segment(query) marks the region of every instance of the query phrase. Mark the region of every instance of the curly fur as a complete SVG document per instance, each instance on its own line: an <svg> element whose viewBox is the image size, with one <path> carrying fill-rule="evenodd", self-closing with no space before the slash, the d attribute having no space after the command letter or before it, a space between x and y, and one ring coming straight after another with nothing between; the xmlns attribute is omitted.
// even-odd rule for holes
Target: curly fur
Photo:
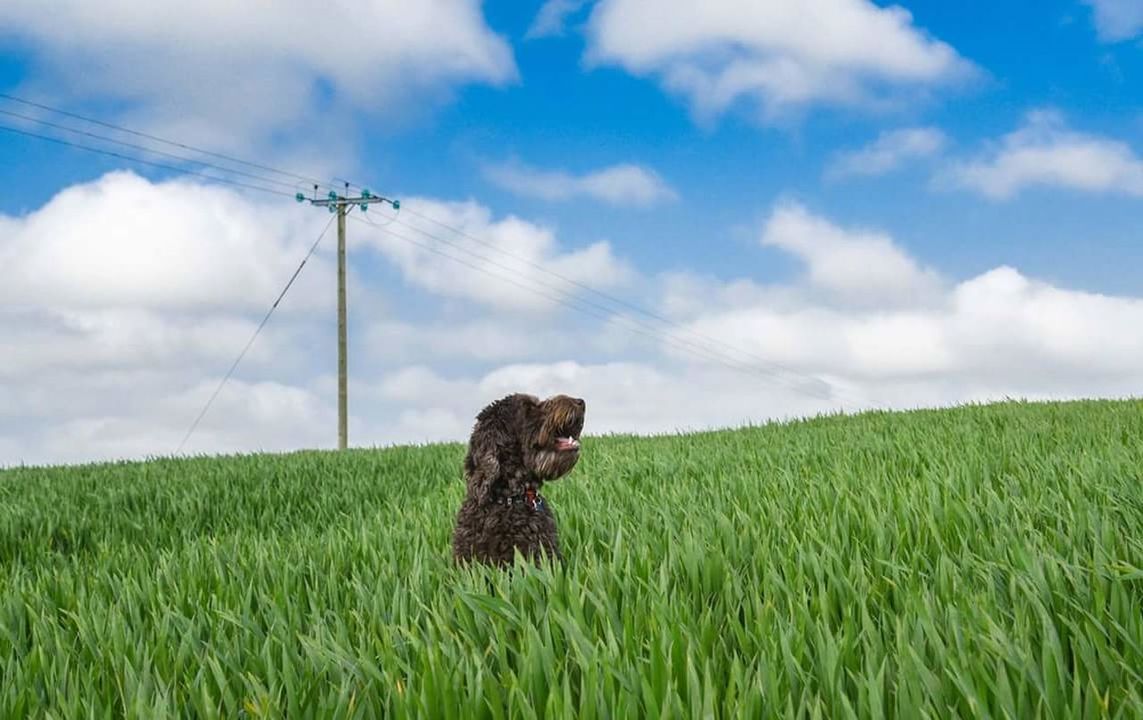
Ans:
<svg viewBox="0 0 1143 720"><path fill-rule="evenodd" d="M559 394L542 401L535 396L517 393L488 404L477 416L463 465L466 484L466 496L458 512L453 537L453 555L458 562L476 561L504 567L512 562L516 550L536 563L544 556L563 561L554 517L548 504L538 493L543 484L564 477L576 466L579 457L578 440L582 431L586 406L584 400ZM540 502L536 507L524 499L531 489ZM574 438L576 447L570 449L559 438Z"/></svg>

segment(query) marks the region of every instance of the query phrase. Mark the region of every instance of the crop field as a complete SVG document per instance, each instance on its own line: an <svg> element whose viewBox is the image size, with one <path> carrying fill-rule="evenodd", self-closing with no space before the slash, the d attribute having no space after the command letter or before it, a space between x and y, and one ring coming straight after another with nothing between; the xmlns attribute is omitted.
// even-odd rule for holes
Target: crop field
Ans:
<svg viewBox="0 0 1143 720"><path fill-rule="evenodd" d="M833 417L714 433L649 438L587 437L577 470L543 491L556 512L568 565L506 572L455 569L450 562L449 534L462 493L462 445L174 460L0 472L0 717L440 717L444 718L957 717L1143 717L1143 402L1086 402L1061 404L1012 403L937 411Z"/></svg>

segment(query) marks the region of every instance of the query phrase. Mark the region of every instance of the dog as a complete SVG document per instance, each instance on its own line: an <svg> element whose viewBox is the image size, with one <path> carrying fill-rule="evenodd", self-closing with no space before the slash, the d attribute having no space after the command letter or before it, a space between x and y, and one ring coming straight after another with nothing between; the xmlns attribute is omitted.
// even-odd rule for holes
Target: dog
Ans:
<svg viewBox="0 0 1143 720"><path fill-rule="evenodd" d="M576 466L580 456L580 438L585 418L586 402L582 399L559 394L542 400L533 395L516 393L492 402L477 415L463 464L467 493L457 514L452 544L454 560L461 565L474 561L503 568L513 562L516 550L537 565L544 557L562 564L564 560L551 507L539 492L543 484L566 476Z"/></svg>

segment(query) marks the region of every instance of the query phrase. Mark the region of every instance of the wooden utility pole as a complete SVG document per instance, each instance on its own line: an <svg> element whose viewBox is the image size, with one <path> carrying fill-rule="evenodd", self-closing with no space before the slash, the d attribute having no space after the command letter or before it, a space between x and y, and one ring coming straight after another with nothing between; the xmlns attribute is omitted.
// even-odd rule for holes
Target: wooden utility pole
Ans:
<svg viewBox="0 0 1143 720"><path fill-rule="evenodd" d="M373 195L365 188L359 197L349 198L347 183L345 195L339 195L331 190L327 198L320 199L316 198L316 185L314 198L306 198L301 192L296 195L297 202L309 201L313 205L327 207L330 212L336 212L338 229L337 264L338 360L338 450L345 450L348 445L348 383L347 360L347 310L346 287L346 217L356 204L364 213L370 204L387 202L395 209L399 209L401 202Z"/></svg>
<svg viewBox="0 0 1143 720"><path fill-rule="evenodd" d="M337 277L338 283L337 294L338 326L338 447L340 451L346 449L348 441L347 398L347 318L346 295L346 208L344 204L339 204L336 209L338 230L337 265Z"/></svg>

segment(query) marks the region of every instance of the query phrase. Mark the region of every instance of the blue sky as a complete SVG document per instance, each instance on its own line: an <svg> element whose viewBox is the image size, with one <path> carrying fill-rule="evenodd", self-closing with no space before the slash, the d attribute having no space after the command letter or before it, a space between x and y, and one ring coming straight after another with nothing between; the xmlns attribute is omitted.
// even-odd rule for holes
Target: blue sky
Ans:
<svg viewBox="0 0 1143 720"><path fill-rule="evenodd" d="M0 90L282 168L347 176L460 224L456 202L476 203L489 218L464 228L496 236L508 216L551 231L556 245L535 255L544 265L605 240L611 258L582 278L643 306L671 313L671 277L704 284L710 312L680 311L673 321L732 342L768 327L775 334L751 349L896 405L920 396L944 403L1013 390L1031 395L1122 394L1136 380L1111 367L1084 374L1085 360L1063 355L1041 387L1015 387L1047 350L969 344L923 370L875 386L854 366L825 368L783 342L767 307L797 327L837 313L863 328L896 312L906 324L914 312L870 302L900 275L862 274L865 260L918 273L908 292L922 293L922 269L939 275L945 287L931 301L909 295L915 307L946 308L959 286L1006 266L1063 298L1011 311L1034 326L1043 308L1063 308L1059 327L1083 327L1082 312L1134 318L1143 281L1143 246L1138 242L1143 198L1143 15L1130 0L1061 0L1033 3L870 2L866 0L816 0L803 7L825 19L808 23L786 3L718 1L705 17L686 5L623 0L548 2L570 10L558 31L535 36L544 3L427 3L416 12L382 0L328 9L331 36L308 44L288 17L279 25L224 5L139 13L130 0L119 0L101 16L84 13L53 26L36 17L35 3L18 1L0 12ZM582 332L567 347L484 359L457 350L404 357L356 344L354 365L379 369L359 382L379 382L411 368L429 369L444 396L479 405L489 377L525 362L545 367L574 363L584 384L594 363L643 363L667 384L698 382L702 369L678 367L663 349L599 345L605 329L566 311L535 323ZM528 313L452 292L379 245L352 258L362 287L370 289L353 336L369 335L373 319L454 333L460 325L520 327ZM32 218L58 193L131 164L0 132L0 215L27 244ZM328 364L299 361L289 370L254 364L244 380L279 382L324 411ZM472 407L378 393L401 413L441 417L441 437L461 436ZM31 288L9 306L59 319L68 313L96 313L107 328L122 320L92 297L64 310ZM299 237L321 225L287 201L239 194ZM573 179L623 165L640 173L621 188L587 191ZM43 440L50 428L82 421L63 412L43 419L27 457L65 458ZM657 429L613 400L603 406L609 430ZM377 417L373 440L437 437L416 423L398 430ZM218 359L204 358L154 391L193 394L190 380ZM148 442L127 446L89 441L86 456L140 453ZM233 37L212 37L209 12L235 13ZM1008 364L982 370L964 358L993 351ZM639 279L609 281L597 272L626 265ZM106 422L153 424L153 408ZM263 446L266 434L203 448ZM712 411L702 425L761 419L731 416ZM852 251L858 263L842 273L829 260ZM243 22L257 26L266 44L246 43ZM328 438L302 434L283 444L322 445ZM880 139L888 166L878 169L869 149ZM330 329L316 320L305 342L319 342ZM158 182L172 174L135 166L137 174ZM631 199L631 181L651 196L645 203ZM785 413L814 410L772 398ZM525 192L545 183L560 197ZM162 421L174 430L181 418L173 409ZM285 253L284 246L269 242L260 252ZM920 149L901 150L909 132ZM941 324L939 345L956 332ZM847 155L851 173L833 173ZM1069 345L1065 330L1050 348Z"/></svg>
<svg viewBox="0 0 1143 720"><path fill-rule="evenodd" d="M979 85L940 97L886 118L839 111L810 112L801 122L761 127L746 110L732 111L712 128L695 127L684 105L651 83L614 69L582 70L583 38L573 35L515 43L523 84L509 89L467 88L460 102L412 135L369 143L370 153L398 186L410 178L419 193L478 196L503 209L547 216L585 236L611 235L643 263L664 268L682 266L726 273L757 259L756 247L733 240L734 226L750 223L775 196L792 193L844 220L885 226L926 259L958 273L970 273L1003 262L1018 262L1067 283L1095 289L1124 291L1141 286L1143 270L1132 272L1124 265L1142 267L1140 245L1128 234L1138 219L1138 200L1105 201L1041 192L997 208L961 193L936 194L925 189L925 169L871 181L823 184L822 169L833 152L863 145L881 130L905 124L936 125L965 149L1014 129L1029 109L1048 105L1065 111L1078 127L1137 143L1143 135L1143 103L1127 79L1140 74L1143 58L1137 43L1103 44L1096 38L1089 9L1078 2L972 3L954 8L944 2L907 2L919 26L951 44L992 76ZM514 154L538 166L588 170L620 159L652 166L677 187L684 201L646 213L608 212L604 208L554 207L499 192L466 167L474 156L496 160ZM490 25L512 38L520 38L531 24L534 7L493 4L487 9ZM1105 238L1115 254L1087 256L1082 264L1071 261L1079 228ZM720 252L700 252L713 241Z"/></svg>

